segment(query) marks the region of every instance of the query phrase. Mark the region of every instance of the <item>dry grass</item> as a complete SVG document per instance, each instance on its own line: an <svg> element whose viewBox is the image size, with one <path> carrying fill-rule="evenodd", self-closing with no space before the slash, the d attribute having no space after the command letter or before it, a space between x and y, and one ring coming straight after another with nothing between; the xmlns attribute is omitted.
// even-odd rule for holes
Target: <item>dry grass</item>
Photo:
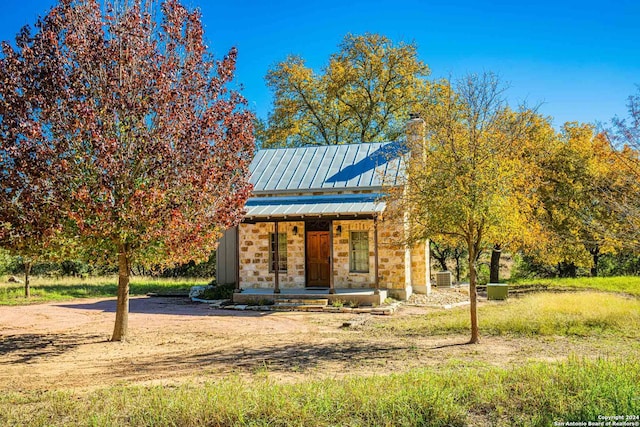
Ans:
<svg viewBox="0 0 640 427"><path fill-rule="evenodd" d="M235 378L201 384L184 384L177 386L122 387L107 388L87 393L57 392L0 395L0 421L5 425L55 426L77 425L116 426L304 426L466 426L472 421L476 425L515 426L548 426L557 421L598 421L598 416L640 414L640 398L636 382L640 375L640 363L636 360L586 360L574 358L563 363L553 364L532 363L511 369L498 368L485 365L419 370L391 376L355 377L338 380L309 381L296 384L280 384L265 377L261 380L248 382Z"/></svg>
<svg viewBox="0 0 640 427"><path fill-rule="evenodd" d="M592 336L601 335L640 338L640 300L619 295L597 292L571 292L569 293L537 293L506 301L489 303L480 307L478 315L481 333L491 335L560 336ZM455 309L438 311L429 316L396 317L374 324L374 328L400 335L434 335L456 333L464 333L470 329L468 306Z"/></svg>
<svg viewBox="0 0 640 427"><path fill-rule="evenodd" d="M277 426L454 426L477 425L516 426L548 426L557 421L598 421L598 415L631 415L640 413L638 340L640 336L640 299L606 292L583 291L560 293L536 293L480 305L479 317L482 335L506 336L492 339L524 344L557 340L563 348L567 342L606 342L608 358L576 348L581 355L568 358L565 352L552 363L541 363L545 355L541 353L535 362L526 360L527 353L516 353L517 363L474 358L471 352L486 352L485 346L444 345L438 348L419 348L417 335L455 341L469 330L468 307L385 317L370 317L356 330L332 330L325 341L303 343L317 328L304 329L286 336L273 334L267 347L252 351L249 342L265 332L233 335L239 346L225 350L218 346L230 340L220 318L206 326L222 330L196 334L197 339L214 342L207 351L199 344L197 358L185 359L186 353L171 354L179 364L202 367L196 382L169 382L159 385L95 387L83 390L25 391L18 387L0 395L0 425L59 426L75 425ZM206 370L214 370L225 357L238 369L243 362L251 372L243 377L233 375L212 380ZM366 362L371 372L389 363L394 374L349 376L344 373ZM99 288L113 284L68 281L58 285L62 298L71 295L63 289ZM171 289L193 283L154 280L139 282L140 287ZM409 360L423 357L440 358L434 368L408 369ZM65 360L77 371L78 361L70 349L68 355L42 354L57 365ZM309 363L309 369L299 371L293 382L278 380L294 371L296 361ZM156 355L143 365L151 368L155 379L162 378ZM335 379L318 379L318 372L343 368ZM185 347L184 341L162 343L172 352ZM272 319L262 318L250 324L255 328ZM247 364L252 355L262 368ZM34 370L35 361L20 366ZM397 351L384 352L397 344ZM180 328L181 339L189 340ZM93 342L86 347L106 345ZM114 347L113 352L119 353L125 350ZM320 321L329 323L329 314ZM96 359L88 359L94 369ZM542 344L538 353L548 350ZM142 359L137 352L135 362Z"/></svg>

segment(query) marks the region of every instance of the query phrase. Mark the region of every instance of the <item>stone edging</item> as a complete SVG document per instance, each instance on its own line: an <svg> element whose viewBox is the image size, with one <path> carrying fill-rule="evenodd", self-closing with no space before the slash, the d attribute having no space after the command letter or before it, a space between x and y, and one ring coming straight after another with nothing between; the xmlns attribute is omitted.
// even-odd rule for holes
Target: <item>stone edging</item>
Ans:
<svg viewBox="0 0 640 427"><path fill-rule="evenodd" d="M438 309L450 309L463 306L470 305L470 301L464 301L455 303L447 304L406 304L407 306L416 307L422 307Z"/></svg>
<svg viewBox="0 0 640 427"><path fill-rule="evenodd" d="M348 307L320 306L309 305L280 307L273 305L263 305L257 306L242 304L222 305L228 300L203 301L205 300L192 299L192 301L209 303L210 309L220 309L246 311L289 311L312 312L343 313L361 314L388 315L394 314L403 303L397 302L387 305L375 307L362 307L354 308Z"/></svg>
<svg viewBox="0 0 640 427"><path fill-rule="evenodd" d="M449 309L469 305L470 301L465 301L454 303L441 305L435 304L424 305L420 304L409 304L400 301L387 305L372 307L359 307L355 308L347 307L337 307L329 305L325 306L313 305L288 306L262 305L232 304L226 305L230 300L205 300L197 298L191 298L193 302L207 303L211 309L218 309L244 311L279 312L285 311L310 312L344 313L382 315L393 315L402 305L411 306L444 309Z"/></svg>

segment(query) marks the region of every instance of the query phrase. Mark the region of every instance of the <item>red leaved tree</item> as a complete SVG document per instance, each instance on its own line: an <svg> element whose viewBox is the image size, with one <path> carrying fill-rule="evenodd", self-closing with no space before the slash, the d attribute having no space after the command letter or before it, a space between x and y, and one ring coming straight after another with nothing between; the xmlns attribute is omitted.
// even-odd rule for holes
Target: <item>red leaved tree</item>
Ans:
<svg viewBox="0 0 640 427"><path fill-rule="evenodd" d="M52 241L60 235L61 221L59 210L64 180L63 164L57 161L62 152L63 147L56 144L52 138L44 118L47 109L46 94L51 92L57 74L50 72L56 67L54 62L43 60L49 53L41 31L32 36L27 26L17 35L14 46L7 42L2 42L2 55L0 59L0 247L23 258L25 269L25 296L30 297L29 276L32 264L37 260L53 252Z"/></svg>
<svg viewBox="0 0 640 427"><path fill-rule="evenodd" d="M244 203L249 195L248 168L253 155L253 116L245 107L245 100L229 87L235 71L236 50L232 49L224 59L215 62L205 46L199 12L190 12L176 0L166 0L159 5L153 0L115 0L101 3L95 0L62 0L49 13L40 27L45 55L38 59L49 64L51 90L46 93L42 114L47 136L58 146L55 162L64 173L65 191L61 212L68 220L67 233L76 235L91 258L106 257L117 258L119 273L116 319L112 341L122 341L127 335L130 272L132 263L157 266L207 259L223 230L241 221Z"/></svg>

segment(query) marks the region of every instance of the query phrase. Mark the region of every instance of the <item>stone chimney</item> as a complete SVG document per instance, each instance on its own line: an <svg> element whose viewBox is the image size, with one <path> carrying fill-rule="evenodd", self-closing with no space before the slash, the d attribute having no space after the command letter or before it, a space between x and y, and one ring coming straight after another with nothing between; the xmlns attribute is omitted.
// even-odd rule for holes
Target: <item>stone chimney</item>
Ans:
<svg viewBox="0 0 640 427"><path fill-rule="evenodd" d="M409 116L410 118L406 124L405 131L407 148L411 151L412 155L420 154L424 157L426 154L425 140L426 134L426 125L424 120L420 118L417 113L411 113Z"/></svg>
<svg viewBox="0 0 640 427"><path fill-rule="evenodd" d="M418 243L412 248L408 246L405 247L405 287L408 291L407 299L412 292L429 295L431 291L430 247L428 239L423 242ZM417 113L411 113L405 128L407 149L410 150L410 154L413 160L426 160L427 151L426 140L426 125L424 120L419 117ZM412 271L413 259L412 251L415 251L415 257L424 256L424 261L423 272ZM404 220L405 234L405 239L409 236L410 219L407 212L405 212ZM421 156L416 159L414 156Z"/></svg>

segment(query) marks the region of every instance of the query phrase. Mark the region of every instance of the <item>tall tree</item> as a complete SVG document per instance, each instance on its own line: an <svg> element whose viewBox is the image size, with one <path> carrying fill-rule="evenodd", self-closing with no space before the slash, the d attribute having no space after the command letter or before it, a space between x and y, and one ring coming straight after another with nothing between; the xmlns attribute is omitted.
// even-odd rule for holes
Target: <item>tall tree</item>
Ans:
<svg viewBox="0 0 640 427"><path fill-rule="evenodd" d="M409 212L410 222L410 240L436 239L440 238L457 241L466 246L469 264L470 294L471 343L479 342L477 311L477 261L480 251L493 242L502 242L507 247L535 241L538 227L531 220L536 199L534 188L537 179L529 165L527 153L531 134L535 129L537 115L524 107L515 112L507 106L503 98L503 87L494 74L486 73L482 75L471 75L455 83L438 87L443 103L426 107L422 114L428 130L425 142L415 140L409 148L412 152L408 159L405 187L391 192L399 213Z"/></svg>
<svg viewBox="0 0 640 427"><path fill-rule="evenodd" d="M640 85L638 85L636 93L628 97L627 107L628 111L628 117L624 118L615 117L612 121L614 126L609 132L609 136L616 148L622 148L626 146L639 151L640 149ZM631 164L632 167L637 173L640 177L640 171L637 164Z"/></svg>
<svg viewBox="0 0 640 427"><path fill-rule="evenodd" d="M424 97L428 84L424 78L429 74L429 68L418 59L416 44L395 44L386 37L376 34L354 35L348 34L339 47L339 51L331 56L328 64L319 74L307 67L301 57L291 56L271 69L266 76L267 83L274 94L273 112L269 116L267 126L258 134L264 147L314 145L326 145L394 140L401 135L404 122L417 100Z"/></svg>
<svg viewBox="0 0 640 427"><path fill-rule="evenodd" d="M541 163L544 183L537 192L544 207L541 218L551 232L551 244L544 249L544 259L558 263L560 275L575 275L575 266L590 266L592 276L598 276L598 262L602 253L611 253L621 246L619 239L614 239L610 232L618 228L618 219L605 201L605 195L619 188L619 165L604 135L596 133L594 127L588 124L566 123L559 134L551 154Z"/></svg>
<svg viewBox="0 0 640 427"><path fill-rule="evenodd" d="M162 266L208 258L223 230L238 223L242 217L244 203L249 196L248 169L253 153L253 118L240 95L227 87L233 78L237 51L233 49L217 63L207 51L199 12L190 12L176 0L166 0L159 6L152 0L107 0L102 8L98 0L62 0L46 17L40 30L48 51L37 60L48 64L55 79L51 91L45 91L43 117L47 131L44 136L62 152L55 160L64 170L66 196L62 211L70 221L68 229L80 239L89 256L115 259L119 268L116 320L112 340L125 340L128 325L129 279L132 264Z"/></svg>
<svg viewBox="0 0 640 427"><path fill-rule="evenodd" d="M617 235L627 248L636 251L640 248L640 121L640 85L638 85L636 93L629 96L627 106L629 114L625 118L616 117L612 119L613 126L606 133L617 157L619 169L623 172L619 177L620 191L603 192L609 208L616 213L621 222L620 231ZM615 230L609 230L610 234Z"/></svg>
<svg viewBox="0 0 640 427"><path fill-rule="evenodd" d="M9 42L3 42L0 60L0 246L23 259L25 274L25 296L30 297L30 271L33 263L52 252L53 240L60 234L61 224L59 211L64 181L64 165L56 161L62 152L51 138L44 117L47 108L44 93L51 91L56 77L53 73L49 62L41 60L49 53L42 31L32 36L29 28L25 27L17 35L14 48Z"/></svg>

